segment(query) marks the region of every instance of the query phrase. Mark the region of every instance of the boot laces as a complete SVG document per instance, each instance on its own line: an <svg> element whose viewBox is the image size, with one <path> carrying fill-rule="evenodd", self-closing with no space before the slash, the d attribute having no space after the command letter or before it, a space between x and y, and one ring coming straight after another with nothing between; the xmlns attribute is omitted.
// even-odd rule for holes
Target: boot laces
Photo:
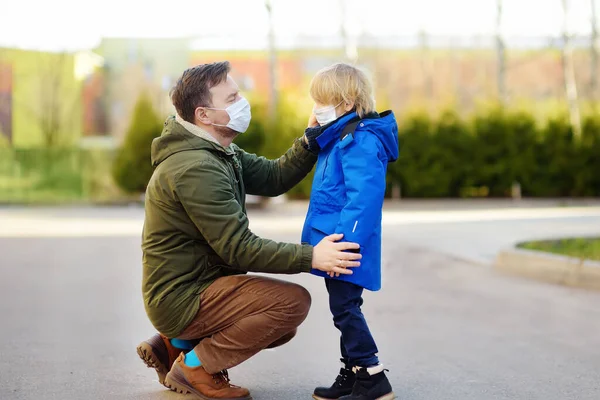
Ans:
<svg viewBox="0 0 600 400"><path fill-rule="evenodd" d="M239 386L234 385L230 383L230 378L227 370L223 370L213 375L212 376L215 383L216 384L222 387L226 387L239 388Z"/></svg>
<svg viewBox="0 0 600 400"><path fill-rule="evenodd" d="M229 378L228 372L225 370L219 372L212 375L212 377L215 383L216 384L220 386L229 386L230 379Z"/></svg>
<svg viewBox="0 0 600 400"><path fill-rule="evenodd" d="M345 382L349 379L350 375L353 372L350 370L345 368L341 368L339 374L335 380L334 385L336 387L342 387Z"/></svg>

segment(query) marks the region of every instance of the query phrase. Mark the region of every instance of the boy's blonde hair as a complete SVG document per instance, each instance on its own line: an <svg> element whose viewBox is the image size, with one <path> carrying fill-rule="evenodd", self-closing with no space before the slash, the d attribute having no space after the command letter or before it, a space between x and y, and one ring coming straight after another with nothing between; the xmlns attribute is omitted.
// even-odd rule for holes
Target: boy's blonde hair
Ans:
<svg viewBox="0 0 600 400"><path fill-rule="evenodd" d="M312 80L310 86L310 94L313 100L321 104L336 105L342 102L350 103L354 101L356 113L362 118L366 114L375 111L372 85L365 73L353 66L343 63L337 63L319 71Z"/></svg>

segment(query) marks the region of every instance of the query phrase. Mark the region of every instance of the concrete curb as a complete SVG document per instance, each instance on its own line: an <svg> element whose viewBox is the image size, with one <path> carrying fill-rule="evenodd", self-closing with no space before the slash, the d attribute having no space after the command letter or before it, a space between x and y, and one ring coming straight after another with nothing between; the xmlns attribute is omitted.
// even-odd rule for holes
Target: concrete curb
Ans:
<svg viewBox="0 0 600 400"><path fill-rule="evenodd" d="M500 251L494 263L494 268L499 271L505 273L546 282L587 289L600 290L600 262L553 254L542 252L514 248Z"/></svg>

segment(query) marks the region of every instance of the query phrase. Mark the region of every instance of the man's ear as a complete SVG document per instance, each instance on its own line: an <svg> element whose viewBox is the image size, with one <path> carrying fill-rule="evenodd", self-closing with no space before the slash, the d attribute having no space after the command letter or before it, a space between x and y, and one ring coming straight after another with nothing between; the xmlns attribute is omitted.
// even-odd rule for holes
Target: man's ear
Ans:
<svg viewBox="0 0 600 400"><path fill-rule="evenodd" d="M202 107L198 107L195 111L195 119L197 123L201 123L205 125L211 125L212 123L211 119L208 117L206 108Z"/></svg>
<svg viewBox="0 0 600 400"><path fill-rule="evenodd" d="M355 106L355 102L353 101L349 102L345 102L344 107L345 111L347 112L351 111L354 107Z"/></svg>

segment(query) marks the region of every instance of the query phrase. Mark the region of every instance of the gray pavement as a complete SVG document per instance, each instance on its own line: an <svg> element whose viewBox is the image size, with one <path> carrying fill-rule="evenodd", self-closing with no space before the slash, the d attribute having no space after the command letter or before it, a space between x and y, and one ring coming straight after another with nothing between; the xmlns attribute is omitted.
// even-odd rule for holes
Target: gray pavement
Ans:
<svg viewBox="0 0 600 400"><path fill-rule="evenodd" d="M387 207L384 248L384 288L380 293L366 293L364 310L380 349L380 353L399 399L445 399L477 400L498 399L593 400L600 399L600 293L546 284L499 275L487 266L497 250L521 238L578 234L600 234L600 214L591 209L570 213L531 211L530 215L511 214L510 209L480 214L456 214L436 208L423 210L416 206L405 211ZM0 210L0 400L45 399L146 399L165 400L186 398L161 388L153 371L145 368L135 353L136 344L154 332L145 315L140 292L141 262L139 227L144 215L139 208L30 209L10 208ZM284 347L262 353L230 372L235 383L250 387L256 400L279 399L309 399L314 385L331 382L338 370L337 334L330 321L322 280L306 275L283 277L306 286L313 296L313 306L296 339ZM282 221L277 211L252 211L253 230L278 240L298 241L300 204Z"/></svg>

